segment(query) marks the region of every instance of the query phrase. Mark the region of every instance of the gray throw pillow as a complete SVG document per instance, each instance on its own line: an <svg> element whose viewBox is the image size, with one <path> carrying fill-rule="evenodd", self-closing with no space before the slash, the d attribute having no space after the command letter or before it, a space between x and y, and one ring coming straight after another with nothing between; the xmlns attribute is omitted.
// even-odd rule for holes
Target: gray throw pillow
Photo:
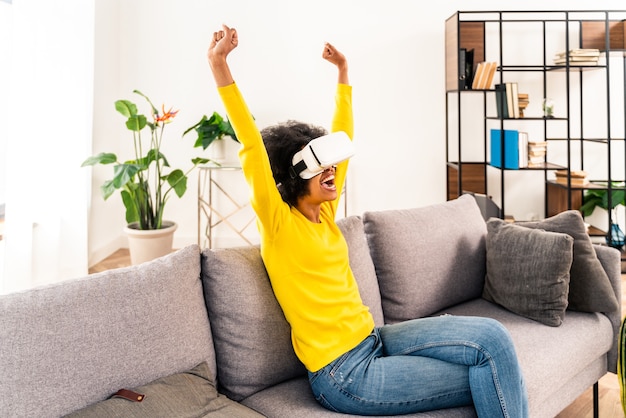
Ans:
<svg viewBox="0 0 626 418"><path fill-rule="evenodd" d="M521 222L517 224L530 228L542 229L548 231L566 233L574 238L573 259L570 274L569 309L584 312L613 312L619 308L618 302L607 275L600 262L593 247L581 214L576 210L568 210L539 222Z"/></svg>
<svg viewBox="0 0 626 418"><path fill-rule="evenodd" d="M211 373L205 361L187 372L179 373L164 377L142 386L130 390L136 393L141 401L132 400L114 395L108 399L69 414L64 418L141 418L202 417L228 418L233 417L257 418L262 416L253 410L237 403L218 393L213 382L210 377Z"/></svg>
<svg viewBox="0 0 626 418"><path fill-rule="evenodd" d="M569 273L573 257L573 238L567 234L526 228L513 224L509 224L499 218L493 218L487 221L487 264L485 285L483 291L483 298L498 304L515 313L550 326L558 326L562 323L568 303Z"/></svg>
<svg viewBox="0 0 626 418"><path fill-rule="evenodd" d="M481 296L485 275L485 242L486 230L485 221L475 200L471 195L463 195L456 199L442 203L416 208L365 212L363 216L364 227L378 279L386 323L394 323L427 316L446 308Z"/></svg>
<svg viewBox="0 0 626 418"><path fill-rule="evenodd" d="M295 354L291 341L291 329L274 295L258 246L248 246L235 248L205 249L202 254L202 279L206 304L209 315L215 350L218 374L219 390L230 398L239 401L261 390L298 376L305 376L306 370Z"/></svg>

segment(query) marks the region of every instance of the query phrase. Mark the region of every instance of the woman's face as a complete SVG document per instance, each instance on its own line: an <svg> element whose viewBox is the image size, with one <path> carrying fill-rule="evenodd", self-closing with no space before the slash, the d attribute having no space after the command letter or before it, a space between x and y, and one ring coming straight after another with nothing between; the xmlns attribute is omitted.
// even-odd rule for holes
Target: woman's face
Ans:
<svg viewBox="0 0 626 418"><path fill-rule="evenodd" d="M337 189L335 183L335 168L334 166L327 169L320 174L310 179L308 182L309 193L307 197L318 203L335 200L338 195Z"/></svg>

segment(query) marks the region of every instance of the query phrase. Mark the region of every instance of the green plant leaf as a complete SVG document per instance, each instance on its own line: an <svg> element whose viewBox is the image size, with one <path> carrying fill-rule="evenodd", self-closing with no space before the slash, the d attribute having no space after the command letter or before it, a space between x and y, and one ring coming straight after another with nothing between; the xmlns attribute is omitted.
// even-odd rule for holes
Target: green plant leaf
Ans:
<svg viewBox="0 0 626 418"><path fill-rule="evenodd" d="M225 136L229 136L238 143L233 127L230 122L226 120L217 112L214 112L209 119L205 114L199 122L186 130L183 134L183 136L192 130L195 130L198 135L193 147L201 147L206 150L213 142L213 141L221 139Z"/></svg>
<svg viewBox="0 0 626 418"><path fill-rule="evenodd" d="M128 118L132 116L137 114L137 108L135 104L127 100L119 100L115 102L115 109L124 116Z"/></svg>
<svg viewBox="0 0 626 418"><path fill-rule="evenodd" d="M133 93L135 93L143 97L144 97L151 107L152 113L154 114L158 114L158 111L149 98L144 94L138 90L134 89L136 90L133 90Z"/></svg>
<svg viewBox="0 0 626 418"><path fill-rule="evenodd" d="M191 160L194 165L195 166L201 164L206 164L212 160L209 159L200 157L196 157Z"/></svg>
<svg viewBox="0 0 626 418"><path fill-rule="evenodd" d="M129 130L138 132L142 130L146 125L147 124L147 120L145 116L143 115L131 115L126 122L126 126Z"/></svg>
<svg viewBox="0 0 626 418"><path fill-rule="evenodd" d="M612 189L611 194L611 207L609 208L608 198L609 194L609 189L586 189L583 197L583 204L580 209L583 216L590 216L596 207L599 207L605 210L613 209L619 205L626 205L626 192L623 183L616 182L611 184L611 187L617 189ZM604 183L599 184L604 185L608 186L608 184Z"/></svg>
<svg viewBox="0 0 626 418"><path fill-rule="evenodd" d="M114 188L119 188L123 187L132 181L133 177L140 171L143 170L141 166L134 164L119 164L114 167L114 176L112 180Z"/></svg>
<svg viewBox="0 0 626 418"><path fill-rule="evenodd" d="M182 197L186 191L187 187L187 176L180 170L178 169L173 171L166 176L165 177L169 185L173 188L175 192L178 197Z"/></svg>
<svg viewBox="0 0 626 418"><path fill-rule="evenodd" d="M106 200L115 192L116 188L113 183L113 180L109 180L104 182L101 186L101 193L102 195L104 200Z"/></svg>
<svg viewBox="0 0 626 418"><path fill-rule="evenodd" d="M81 167L90 166L97 164L108 164L117 162L117 158L115 154L111 153L104 153L104 152L97 155L87 158L81 165Z"/></svg>
<svg viewBox="0 0 626 418"><path fill-rule="evenodd" d="M150 149L146 157L142 160L142 165L148 166L151 162L158 162L159 160L163 160L163 166L168 167L170 166L165 155L157 151L157 149Z"/></svg>
<svg viewBox="0 0 626 418"><path fill-rule="evenodd" d="M121 193L122 200L126 209L125 218L127 223L131 224L130 223L139 221L139 215L133 198L130 193L126 190L122 190Z"/></svg>

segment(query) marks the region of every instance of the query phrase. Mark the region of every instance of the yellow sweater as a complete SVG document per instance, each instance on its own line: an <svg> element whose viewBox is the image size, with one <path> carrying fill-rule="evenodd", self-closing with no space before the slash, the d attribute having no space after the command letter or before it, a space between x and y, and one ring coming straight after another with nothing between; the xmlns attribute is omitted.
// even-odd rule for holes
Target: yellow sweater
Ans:
<svg viewBox="0 0 626 418"><path fill-rule="evenodd" d="M374 328L374 321L368 309L362 302L356 282L349 265L347 244L335 222L338 200L322 204L319 224L311 222L298 211L283 201L274 182L267 154L259 131L237 86L233 84L218 89L237 137L243 145L239 153L245 178L251 189L251 204L257 216L257 223L261 238L261 254L270 278L274 293L291 327L292 343L296 354L309 371L317 371L344 353L358 345ZM353 133L353 122L351 100L352 86L338 83L335 99L336 105L331 131L344 130L352 139ZM347 160L337 167L335 182L339 191L343 188L348 164Z"/></svg>

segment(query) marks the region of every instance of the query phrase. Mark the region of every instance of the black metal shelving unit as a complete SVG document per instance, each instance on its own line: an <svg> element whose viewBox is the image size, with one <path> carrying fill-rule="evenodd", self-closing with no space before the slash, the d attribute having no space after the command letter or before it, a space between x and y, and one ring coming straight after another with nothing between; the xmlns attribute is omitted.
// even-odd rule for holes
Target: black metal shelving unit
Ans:
<svg viewBox="0 0 626 418"><path fill-rule="evenodd" d="M489 170L498 170L501 216L507 215L506 183L505 178L510 171L542 171L544 190L544 217L550 216L567 209L579 209L584 190L596 188L613 190L612 183L626 180L626 134L616 137L612 131L612 118L621 118L626 132L626 115L613 108L614 97L622 96L623 104L621 111L626 112L626 10L586 10L560 11L458 11L446 20L446 146L447 198L452 199L466 191L491 195L488 183ZM461 48L474 50L474 67L480 62L486 61L487 52L498 61L494 84L515 80L516 75L534 73L540 78L543 97L549 97L548 90L553 87L555 76L565 86L559 91L565 99L565 107L556 118L546 118L537 114L518 119L499 118L489 112L490 104L495 103L495 89L480 90L460 89L459 52ZM561 143L564 148L565 161L551 162L549 152L542 166L515 170L489 166L488 143L490 129L506 129L512 122L526 124L538 124L544 139L552 144ZM592 143L605 146L606 175L602 178L592 178L589 184L582 186L572 185L570 176L567 184L556 183L547 176L552 170L584 170L589 163L585 161L585 146ZM505 38L510 41L508 31L520 32L521 24L540 35L543 59L538 62L507 62ZM469 110L464 108L463 101L469 94L482 104L481 117L482 143L478 143L483 149L482 158L464 159L463 148L468 133L464 128L463 117ZM561 52L579 48L598 48L605 58L604 63L592 66L574 66L568 59L564 65L555 65L552 61L555 51L549 49L556 44ZM591 106L598 106L598 97L606 98L604 119L593 122L603 124L606 134L601 137L586 136L585 113ZM584 89L586 75L599 72L605 77L605 88L595 96ZM619 141L623 151L620 167L614 167L614 145ZM615 80L611 75L621 53L622 80ZM565 124L564 135L552 136L551 127L556 124ZM523 48L525 44L522 34L518 44ZM609 225L613 221L609 210ZM504 161L504 146L501 161ZM491 51L486 50L495 44Z"/></svg>

